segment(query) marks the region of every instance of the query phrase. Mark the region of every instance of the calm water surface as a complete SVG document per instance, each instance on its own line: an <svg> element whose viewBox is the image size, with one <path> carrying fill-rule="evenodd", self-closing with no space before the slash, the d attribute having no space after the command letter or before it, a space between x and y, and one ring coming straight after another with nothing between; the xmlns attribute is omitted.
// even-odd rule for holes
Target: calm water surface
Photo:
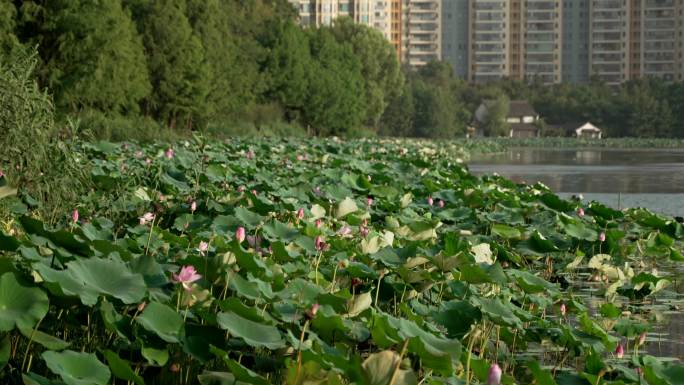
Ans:
<svg viewBox="0 0 684 385"><path fill-rule="evenodd" d="M684 215L684 150L661 149L653 150L627 149L540 149L525 148L511 150L504 153L480 155L474 156L469 165L470 170L477 175L496 173L518 182L532 183L540 181L562 196L582 193L587 200L596 200L615 207L645 207L658 212L673 215Z"/></svg>
<svg viewBox="0 0 684 385"><path fill-rule="evenodd" d="M533 183L540 181L562 196L582 194L585 200L596 200L617 208L634 207L643 207L669 215L684 215L684 150L594 149L537 149L525 148L511 150L506 153L479 155L472 158L468 166L474 174L480 175L496 173L517 182ZM653 330L649 335L646 350L653 355L678 359L684 358L684 276L683 272L670 270L672 285L653 303L645 304L643 310L647 310L643 320L653 324ZM583 296L593 297L593 289L584 283L579 288ZM603 302L603 298L599 296L588 302L598 306Z"/></svg>

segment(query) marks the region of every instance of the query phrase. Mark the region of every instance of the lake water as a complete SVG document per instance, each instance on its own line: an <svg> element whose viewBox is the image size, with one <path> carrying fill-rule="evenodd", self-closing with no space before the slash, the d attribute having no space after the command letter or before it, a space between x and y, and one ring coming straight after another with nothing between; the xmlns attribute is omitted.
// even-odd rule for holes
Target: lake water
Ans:
<svg viewBox="0 0 684 385"><path fill-rule="evenodd" d="M596 200L617 208L634 207L645 207L664 214L684 216L684 150L659 149L655 150L623 149L551 149L523 148L497 154L487 154L474 156L469 163L469 169L476 175L496 173L517 182L533 183L540 181L562 196L583 194L585 201ZM658 319L649 335L646 350L653 355L683 360L684 356L684 315L682 311L684 300L684 269L670 270L673 285L653 303L649 304L645 323L650 318ZM591 296L591 287L583 283L579 288L583 296ZM602 302L599 296L596 301Z"/></svg>
<svg viewBox="0 0 684 385"><path fill-rule="evenodd" d="M660 149L651 150L633 149L556 149L522 148L510 150L504 153L475 155L469 163L470 170L477 175L496 173L517 182L533 183L540 181L562 196L582 194L586 200L596 200L617 208L632 207L645 207L657 212L673 215L684 215L684 150Z"/></svg>

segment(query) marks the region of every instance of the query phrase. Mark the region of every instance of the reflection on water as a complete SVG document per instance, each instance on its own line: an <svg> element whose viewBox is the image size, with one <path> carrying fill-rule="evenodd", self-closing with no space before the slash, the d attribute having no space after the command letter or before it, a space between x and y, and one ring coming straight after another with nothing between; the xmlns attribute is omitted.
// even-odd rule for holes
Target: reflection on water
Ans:
<svg viewBox="0 0 684 385"><path fill-rule="evenodd" d="M643 207L670 215L684 215L684 150L664 150L564 149L512 149L505 153L474 156L469 165L470 170L477 175L496 173L517 182L533 183L540 181L562 196L583 194L585 201L596 200L616 208ZM674 283L669 289L655 295L658 299L644 304L623 303L635 316L641 314L645 323L649 323L652 329L649 333L645 349L650 354L661 357L671 357L684 360L684 294L684 273L676 272L670 278ZM584 277L575 281L575 288L594 313L606 299L595 294L600 284L588 283ZM676 268L670 267L660 270L674 272Z"/></svg>
<svg viewBox="0 0 684 385"><path fill-rule="evenodd" d="M615 207L646 207L655 211L676 215L684 214L684 150L645 150L581 149L577 150L559 149L539 149L525 148L511 150L505 153L474 156L469 165L470 170L477 175L496 173L517 182L533 183L540 181L557 193L582 194L588 199L594 199Z"/></svg>

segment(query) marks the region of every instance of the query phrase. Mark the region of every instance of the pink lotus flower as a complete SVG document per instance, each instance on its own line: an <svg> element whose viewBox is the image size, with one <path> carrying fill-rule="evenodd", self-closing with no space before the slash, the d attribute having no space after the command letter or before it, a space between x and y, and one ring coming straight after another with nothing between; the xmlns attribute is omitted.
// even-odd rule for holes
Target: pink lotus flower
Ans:
<svg viewBox="0 0 684 385"><path fill-rule="evenodd" d="M73 211L71 215L72 221L73 223L77 223L79 219L79 211L77 209L73 210Z"/></svg>
<svg viewBox="0 0 684 385"><path fill-rule="evenodd" d="M246 152L245 156L248 160L252 160L254 158L255 154L251 149L250 150Z"/></svg>
<svg viewBox="0 0 684 385"><path fill-rule="evenodd" d="M319 219L316 219L315 224L316 228L320 228L322 225L322 221L319 217Z"/></svg>
<svg viewBox="0 0 684 385"><path fill-rule="evenodd" d="M316 303L312 305L310 309L306 311L306 315L308 319L312 319L316 316L318 309L319 311L320 305L317 303Z"/></svg>
<svg viewBox="0 0 684 385"><path fill-rule="evenodd" d="M567 311L566 305L563 302L560 306L560 312L562 316L565 316Z"/></svg>
<svg viewBox="0 0 684 385"><path fill-rule="evenodd" d="M343 227L342 226L338 232L338 236L339 235L342 237L347 237L351 235L352 231L352 230L349 226L345 225Z"/></svg>
<svg viewBox="0 0 684 385"><path fill-rule="evenodd" d="M361 226L359 231L361 236L364 237L366 237L369 233L369 231L368 227L364 226Z"/></svg>
<svg viewBox="0 0 684 385"><path fill-rule="evenodd" d="M374 201L373 200L373 199L374 198L368 197L366 201L366 203L367 207L373 206L372 205Z"/></svg>
<svg viewBox="0 0 684 385"><path fill-rule="evenodd" d="M442 200L439 200L438 203L439 208L444 208L445 204L446 203Z"/></svg>
<svg viewBox="0 0 684 385"><path fill-rule="evenodd" d="M581 207L577 209L577 214L579 217L583 217L585 214L584 210Z"/></svg>
<svg viewBox="0 0 684 385"><path fill-rule="evenodd" d="M143 215L144 216L139 217L139 221L140 225L146 225L146 224L151 222L155 219L155 215L153 213L149 212L148 212Z"/></svg>
<svg viewBox="0 0 684 385"><path fill-rule="evenodd" d="M180 371L180 366L176 363L174 363L170 365L169 370L170 372L175 373L176 373Z"/></svg>
<svg viewBox="0 0 684 385"><path fill-rule="evenodd" d="M251 192L255 197L257 195L257 191L256 189L252 189Z"/></svg>
<svg viewBox="0 0 684 385"><path fill-rule="evenodd" d="M428 205L432 206L434 202L432 197L431 196L427 198L427 201Z"/></svg>
<svg viewBox="0 0 684 385"><path fill-rule="evenodd" d="M165 157L168 159L172 159L174 157L175 153L173 149L172 148L168 148L164 153Z"/></svg>
<svg viewBox="0 0 684 385"><path fill-rule="evenodd" d="M205 255L208 250L208 243L204 241L201 241L198 247L198 251L200 252L200 255L205 256Z"/></svg>
<svg viewBox="0 0 684 385"><path fill-rule="evenodd" d="M605 232L601 232L599 235L599 241L601 242L605 242L606 238L606 236Z"/></svg>
<svg viewBox="0 0 684 385"><path fill-rule="evenodd" d="M244 227L238 227L235 234L235 239L239 242L237 243L241 243L244 241L246 237L246 233Z"/></svg>
<svg viewBox="0 0 684 385"><path fill-rule="evenodd" d="M624 355L624 348L621 342L617 347L615 351L615 354L618 359L622 359Z"/></svg>
<svg viewBox="0 0 684 385"><path fill-rule="evenodd" d="M0 178L4 178L5 177L5 173L1 170L0 171Z"/></svg>
<svg viewBox="0 0 684 385"><path fill-rule="evenodd" d="M325 248L326 245L324 240L323 239L320 235L315 238L315 246L316 250L321 251Z"/></svg>
<svg viewBox="0 0 684 385"><path fill-rule="evenodd" d="M638 344L639 346L643 345L646 341L647 334L646 332L642 332L639 336L638 340Z"/></svg>
<svg viewBox="0 0 684 385"><path fill-rule="evenodd" d="M139 150L135 152L134 156L137 158L142 158L144 154L143 153L143 152Z"/></svg>
<svg viewBox="0 0 684 385"><path fill-rule="evenodd" d="M181 283L186 290L190 290L190 284L202 278L202 276L197 273L194 266L189 265L181 268L180 272L178 274L172 273L172 281L177 283Z"/></svg>
<svg viewBox="0 0 684 385"><path fill-rule="evenodd" d="M305 213L303 208L300 208L297 212L297 219L300 220L304 219Z"/></svg>
<svg viewBox="0 0 684 385"><path fill-rule="evenodd" d="M192 201L190 205L190 209L193 214L195 212L197 208L197 204L196 201Z"/></svg>
<svg viewBox="0 0 684 385"><path fill-rule="evenodd" d="M245 186L241 186L243 185L239 186L237 190L239 193L243 193L246 189Z"/></svg>
<svg viewBox="0 0 684 385"><path fill-rule="evenodd" d="M501 381L502 371L500 367L499 367L497 363L493 363L490 367L488 374L487 384L490 385L500 385Z"/></svg>
<svg viewBox="0 0 684 385"><path fill-rule="evenodd" d="M296 157L297 160L299 161L303 161L305 158L302 154L298 154Z"/></svg>
<svg viewBox="0 0 684 385"><path fill-rule="evenodd" d="M146 158L145 163L147 165L151 165L152 161L150 158Z"/></svg>

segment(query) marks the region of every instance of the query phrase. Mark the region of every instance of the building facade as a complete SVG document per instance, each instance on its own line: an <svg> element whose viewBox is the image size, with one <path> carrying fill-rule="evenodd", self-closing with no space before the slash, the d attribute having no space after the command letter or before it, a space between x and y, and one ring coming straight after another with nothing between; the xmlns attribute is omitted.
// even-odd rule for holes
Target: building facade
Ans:
<svg viewBox="0 0 684 385"><path fill-rule="evenodd" d="M442 59L442 24L441 20L442 8L442 0L402 0L402 12L401 57L403 61L413 67L423 66L429 62Z"/></svg>
<svg viewBox="0 0 684 385"><path fill-rule="evenodd" d="M444 0L442 4L442 59L450 64L454 70L455 74L460 77L466 78L468 74L469 31L468 12L469 14L468 0Z"/></svg>
<svg viewBox="0 0 684 385"><path fill-rule="evenodd" d="M668 81L684 81L684 0L289 0L299 11L301 25L313 26L331 25L337 17L351 17L355 22L375 27L390 41L401 61L415 67L424 65L433 60L445 60L453 66L456 75L477 83L489 82L505 78L552 83L565 82L582 83L595 77L609 84L616 84L642 77L658 77Z"/></svg>
<svg viewBox="0 0 684 385"><path fill-rule="evenodd" d="M562 82L581 83L589 81L589 18L590 0L567 1L563 1L562 22Z"/></svg>

